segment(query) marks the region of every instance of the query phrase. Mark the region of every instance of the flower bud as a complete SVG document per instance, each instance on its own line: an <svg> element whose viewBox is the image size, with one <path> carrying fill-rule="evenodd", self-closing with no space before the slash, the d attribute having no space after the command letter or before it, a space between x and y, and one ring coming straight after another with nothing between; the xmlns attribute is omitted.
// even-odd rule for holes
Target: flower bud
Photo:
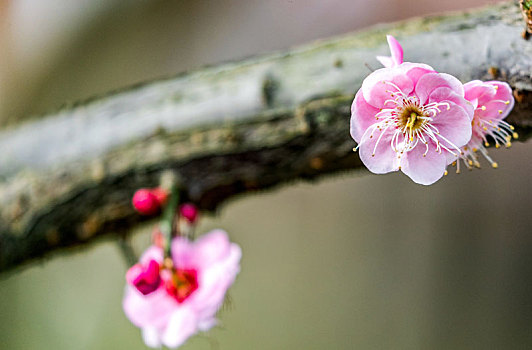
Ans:
<svg viewBox="0 0 532 350"><path fill-rule="evenodd" d="M196 206L194 204L190 203L186 203L180 206L180 215L186 219L190 224L194 224L196 221L198 217L198 210Z"/></svg>
<svg viewBox="0 0 532 350"><path fill-rule="evenodd" d="M158 200L160 206L162 206L167 203L166 202L169 196L169 192L159 187L158 187L150 190L150 192L157 198L157 202Z"/></svg>
<svg viewBox="0 0 532 350"><path fill-rule="evenodd" d="M161 204L158 199L156 195L149 189L140 189L136 191L132 199L132 203L136 211L143 215L151 215L155 214L160 210Z"/></svg>

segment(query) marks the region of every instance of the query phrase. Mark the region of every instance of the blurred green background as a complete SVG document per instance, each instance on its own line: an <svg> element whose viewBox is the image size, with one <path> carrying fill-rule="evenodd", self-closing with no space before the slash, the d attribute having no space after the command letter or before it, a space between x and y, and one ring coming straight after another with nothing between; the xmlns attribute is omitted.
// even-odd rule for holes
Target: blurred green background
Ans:
<svg viewBox="0 0 532 350"><path fill-rule="evenodd" d="M509 150L491 151L501 167L450 175L431 187L418 186L400 174L377 176L361 171L333 176L314 184L298 183L259 195L238 198L225 205L215 217L204 217L198 232L224 227L243 250L242 271L230 292L231 302L220 314L221 326L190 340L182 349L532 349L532 237L531 142L517 143ZM19 0L0 2L0 113L3 125L19 123L23 118L52 110L65 103L141 81L213 63L271 51L364 27L373 23L489 3L481 0L442 1L282 0L260 1L160 1ZM121 304L126 266L114 241L102 240L87 249L57 256L17 273L0 277L0 349L145 349L138 330L123 315ZM138 253L149 244L152 223L138 229L133 238Z"/></svg>

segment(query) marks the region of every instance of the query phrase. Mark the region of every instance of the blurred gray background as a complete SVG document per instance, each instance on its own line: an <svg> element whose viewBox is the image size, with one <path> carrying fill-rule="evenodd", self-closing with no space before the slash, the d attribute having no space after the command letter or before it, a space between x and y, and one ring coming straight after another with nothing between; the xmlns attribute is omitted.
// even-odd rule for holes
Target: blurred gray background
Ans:
<svg viewBox="0 0 532 350"><path fill-rule="evenodd" d="M202 218L199 233L220 226L243 248L242 272L230 292L232 302L220 313L221 326L186 343L185 349L532 349L532 276L531 143L517 143L509 150L491 151L501 168L451 174L430 188L416 185L400 174L379 176L360 171L329 177L316 184L297 183L263 194L238 198L225 205L217 216ZM80 99L135 83L219 62L280 50L375 24L426 14L493 3L485 0L373 0L292 0L188 1L0 0L0 124L6 127ZM0 349L144 349L139 330L130 324L120 309L126 266L114 241L103 240L82 251L57 256L40 264L0 279ZM139 252L148 245L153 223L139 229L134 236L134 245Z"/></svg>

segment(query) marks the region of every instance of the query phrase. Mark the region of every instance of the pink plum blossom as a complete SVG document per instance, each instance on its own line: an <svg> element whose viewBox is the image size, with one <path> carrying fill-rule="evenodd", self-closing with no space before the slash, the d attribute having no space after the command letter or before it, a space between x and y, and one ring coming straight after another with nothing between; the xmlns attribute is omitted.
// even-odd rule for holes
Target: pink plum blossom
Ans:
<svg viewBox="0 0 532 350"><path fill-rule="evenodd" d="M444 175L446 167L459 157L461 147L468 143L471 137L471 121L473 117L473 105L464 98L464 88L462 83L451 75L437 72L431 67L425 64L402 62L402 49L392 36L388 38L392 52L388 67L376 70L365 79L354 99L351 110L351 135L358 144L357 148L360 152L360 158L370 171L381 174L400 170L417 183L427 185L434 183Z"/></svg>
<svg viewBox="0 0 532 350"><path fill-rule="evenodd" d="M183 237L177 237L172 240L171 248L172 256L165 259L163 248L151 245L142 256L138 265L133 266L128 273L126 290L123 302L123 307L126 315L132 323L141 329L144 341L149 347L159 347L163 345L172 348L180 346L191 336L199 331L207 331L217 324L216 314L222 305L228 288L232 285L239 270L241 251L238 245L230 242L226 233L221 230L214 230L193 242ZM154 263L161 267L159 274L154 273ZM156 283L157 277L161 278L160 283ZM141 280L147 283L136 283Z"/></svg>
<svg viewBox="0 0 532 350"><path fill-rule="evenodd" d="M512 109L515 103L510 86L506 83L498 81L492 81L484 82L477 80L464 84L465 94L465 98L470 101L475 109L472 124L472 136L467 145L462 148L462 154L460 158L470 170L473 166L480 167L477 152L483 155L490 163L492 167L497 168L498 164L489 156L486 148L491 140L495 144L496 149L503 145L510 147L512 137L517 138L518 136L513 127L503 120L509 113ZM459 173L459 161L457 171Z"/></svg>

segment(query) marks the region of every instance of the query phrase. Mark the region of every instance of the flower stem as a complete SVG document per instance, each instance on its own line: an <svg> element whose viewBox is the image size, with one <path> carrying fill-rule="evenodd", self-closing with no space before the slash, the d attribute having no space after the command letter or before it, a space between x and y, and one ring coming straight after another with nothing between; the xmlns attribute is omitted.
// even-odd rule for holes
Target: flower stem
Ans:
<svg viewBox="0 0 532 350"><path fill-rule="evenodd" d="M164 210L160 223L159 228L166 242L165 249L165 257L171 257L171 244L173 232L175 217L177 211L177 207L179 202L179 191L176 185L172 185L170 197Z"/></svg>

